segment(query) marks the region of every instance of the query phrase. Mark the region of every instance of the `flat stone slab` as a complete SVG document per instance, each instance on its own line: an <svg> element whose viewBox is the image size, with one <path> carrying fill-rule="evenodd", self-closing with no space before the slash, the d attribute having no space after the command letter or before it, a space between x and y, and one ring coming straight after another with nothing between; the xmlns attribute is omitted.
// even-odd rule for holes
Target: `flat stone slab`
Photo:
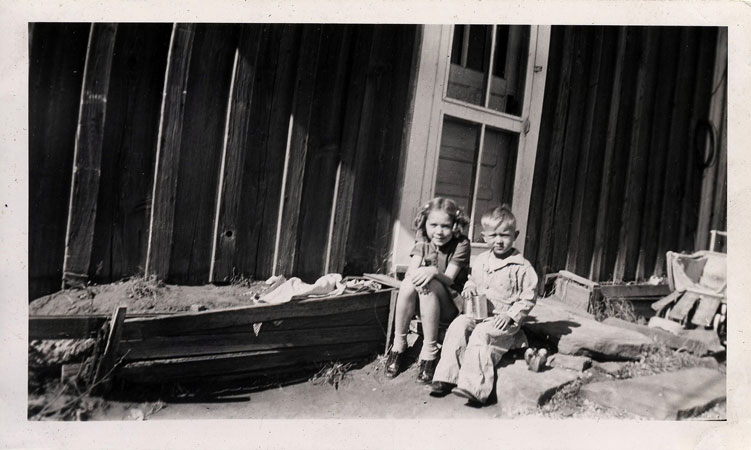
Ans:
<svg viewBox="0 0 751 450"><path fill-rule="evenodd" d="M628 363L613 361L607 362L595 362L593 366L611 375L615 375Z"/></svg>
<svg viewBox="0 0 751 450"><path fill-rule="evenodd" d="M630 360L637 359L641 352L654 345L652 340L639 332L598 322L592 319L571 312L559 302L549 299L541 299L532 311L528 322L523 325L524 329L527 333L543 339L557 347L558 353L587 356L599 360Z"/></svg>
<svg viewBox="0 0 751 450"><path fill-rule="evenodd" d="M674 420L693 416L699 414L726 399L726 376L719 371L701 367L695 367L675 372L665 373L623 380L598 382L587 384L580 389L580 396L604 407L623 410L643 417L662 420Z"/></svg>
<svg viewBox="0 0 751 450"><path fill-rule="evenodd" d="M496 391L499 406L502 410L504 416L522 413L534 410L541 405L563 386L577 379L579 374L570 370L551 368L541 372L531 372L524 360L518 360L509 365L497 368Z"/></svg>
<svg viewBox="0 0 751 450"><path fill-rule="evenodd" d="M560 353L556 353L549 358L548 363L551 367L573 370L581 372L587 369L591 366L592 361L589 357L569 355Z"/></svg>

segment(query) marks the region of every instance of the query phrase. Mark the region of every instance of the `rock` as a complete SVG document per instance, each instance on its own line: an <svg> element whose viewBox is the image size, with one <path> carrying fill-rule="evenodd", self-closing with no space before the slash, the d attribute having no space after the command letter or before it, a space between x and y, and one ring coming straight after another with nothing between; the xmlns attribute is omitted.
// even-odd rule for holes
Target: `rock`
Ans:
<svg viewBox="0 0 751 450"><path fill-rule="evenodd" d="M677 335L683 330L683 326L679 323L668 319L657 317L656 316L651 318L648 324L649 327L661 329Z"/></svg>
<svg viewBox="0 0 751 450"><path fill-rule="evenodd" d="M499 406L503 409L504 415L517 414L534 410L546 401L557 391L565 385L577 379L579 374L572 371L558 368L554 368L538 372L533 372L529 370L524 360L518 360L509 365L497 368L496 391Z"/></svg>
<svg viewBox="0 0 751 450"><path fill-rule="evenodd" d="M207 307L204 305L198 304L194 304L190 306L190 311L193 312L198 312L207 310Z"/></svg>
<svg viewBox="0 0 751 450"><path fill-rule="evenodd" d="M700 356L704 355L708 352L707 347L704 343L698 340L680 336L664 330L665 329L641 325L616 318L607 318L602 323L636 331L650 338L656 343L665 345L673 349L683 348L696 355Z"/></svg>
<svg viewBox="0 0 751 450"><path fill-rule="evenodd" d="M605 324L583 316L571 313L559 304L546 299L539 302L532 311L529 320L523 326L526 333L546 341L553 346L557 346L558 353L573 355L582 355L601 360L630 360L637 359L641 352L654 345L651 339L638 332Z"/></svg>
<svg viewBox="0 0 751 450"><path fill-rule="evenodd" d="M556 353L550 358L548 362L551 367L554 367L582 372L590 367L593 361L589 357L581 356L568 355L560 353Z"/></svg>
<svg viewBox="0 0 751 450"><path fill-rule="evenodd" d="M594 367L595 367L611 375L617 375L622 368L626 363L621 362L611 361L609 362L594 362Z"/></svg>
<svg viewBox="0 0 751 450"><path fill-rule="evenodd" d="M718 371L699 367L694 367L676 372L664 373L624 380L596 382L585 385L580 389L580 396L604 407L624 410L643 417L664 420L674 420L693 416L707 410L726 399L726 377Z"/></svg>
<svg viewBox="0 0 751 450"><path fill-rule="evenodd" d="M719 362L713 357L709 356L704 357L700 358L699 362L699 366L708 368L716 370L719 370L720 366Z"/></svg>
<svg viewBox="0 0 751 450"><path fill-rule="evenodd" d="M679 336L688 340L701 342L706 348L709 353L720 353L726 350L722 344L715 330L711 329L696 328L688 330L684 329L679 332Z"/></svg>

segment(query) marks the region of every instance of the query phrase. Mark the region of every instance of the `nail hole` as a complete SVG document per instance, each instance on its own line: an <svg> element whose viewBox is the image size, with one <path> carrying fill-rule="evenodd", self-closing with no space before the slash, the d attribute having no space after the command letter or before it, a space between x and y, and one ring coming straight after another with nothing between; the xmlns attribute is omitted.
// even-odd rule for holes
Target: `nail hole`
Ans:
<svg viewBox="0 0 751 450"><path fill-rule="evenodd" d="M233 232L231 230L227 230L225 233L225 235L227 238L231 238L233 236Z"/></svg>

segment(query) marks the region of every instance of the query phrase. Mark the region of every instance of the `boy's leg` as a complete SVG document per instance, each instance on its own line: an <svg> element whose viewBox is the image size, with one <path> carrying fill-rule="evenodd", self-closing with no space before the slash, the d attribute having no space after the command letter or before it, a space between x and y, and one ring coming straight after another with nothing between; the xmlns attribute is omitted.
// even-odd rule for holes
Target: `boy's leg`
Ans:
<svg viewBox="0 0 751 450"><path fill-rule="evenodd" d="M457 386L468 391L482 402L486 402L493 389L495 381L495 367L505 353L513 346L514 336L519 329L517 324L508 327L504 330L497 330L489 320L477 325L470 337L465 350L461 368L458 379Z"/></svg>
<svg viewBox="0 0 751 450"><path fill-rule="evenodd" d="M438 354L437 340L439 328L439 324L442 315L451 314L456 312L456 308L454 305L449 293L442 283L436 280L432 280L427 284L427 289L419 294L420 314L423 332L423 346L420 355L420 359L428 361L437 359Z"/></svg>
<svg viewBox="0 0 751 450"><path fill-rule="evenodd" d="M393 342L392 351L402 353L406 350L407 344L406 338L410 322L415 313L415 309L418 297L415 286L410 281L402 281L397 298L395 316L394 340Z"/></svg>
<svg viewBox="0 0 751 450"><path fill-rule="evenodd" d="M463 355L470 335L475 327L475 321L467 316L458 315L451 323L446 333L444 340L440 359L433 377L433 381L439 381L456 385L459 374Z"/></svg>

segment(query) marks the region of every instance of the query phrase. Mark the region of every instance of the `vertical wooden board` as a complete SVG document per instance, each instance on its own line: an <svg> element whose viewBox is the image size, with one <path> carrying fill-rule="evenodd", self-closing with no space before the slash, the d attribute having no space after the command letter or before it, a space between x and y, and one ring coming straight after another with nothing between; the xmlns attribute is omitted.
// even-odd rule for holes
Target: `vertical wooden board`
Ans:
<svg viewBox="0 0 751 450"><path fill-rule="evenodd" d="M644 210L644 202L647 172L650 155L648 145L652 122L653 99L659 52L656 28L648 27L641 29L641 51L639 55L633 113L631 117L631 128L629 156L626 179L624 206L622 212L618 250L614 270L614 279L619 280L634 280L638 255L641 226Z"/></svg>
<svg viewBox="0 0 751 450"><path fill-rule="evenodd" d="M606 245L606 239L609 225L607 222L608 210L613 207L610 203L609 196L613 176L617 126L619 121L620 106L622 93L623 75L626 63L627 31L626 27L619 27L618 31L613 84L609 106L608 117L603 158L603 163L599 202L597 210L597 217L595 228L594 246L589 278L596 281L601 280L604 264Z"/></svg>
<svg viewBox="0 0 751 450"><path fill-rule="evenodd" d="M666 172L667 147L671 117L670 112L673 99L673 87L677 74L677 48L680 36L680 29L673 27L664 27L659 29L660 39L658 64L654 69L657 73L657 85L652 100L654 104L650 139L648 144L650 157L647 174L644 213L641 227L639 251L636 274L636 278L647 278L654 273L661 211L662 206L661 202Z"/></svg>
<svg viewBox="0 0 751 450"><path fill-rule="evenodd" d="M586 160L586 156L581 147L582 137L583 119L587 105L587 90L589 82L588 78L591 62L591 55L592 29L588 27L578 27L574 41L574 56L571 74L570 98L566 115L565 136L562 150L561 173L558 183L555 204L555 215L552 246L552 265L555 271L566 268L568 252L578 245L578 234L571 233L573 208L576 198L576 186L579 178L583 178L584 174L579 169L582 160Z"/></svg>
<svg viewBox="0 0 751 450"><path fill-rule="evenodd" d="M618 30L614 27L599 27L596 32L595 48L593 58L593 65L597 67L597 71L591 74L590 84L592 88L593 102L592 117L586 123L584 134L585 141L581 147L587 148L586 174L583 178L581 200L577 229L578 243L570 250L574 256L572 263L573 272L588 277L594 247L595 229L602 176L604 152L607 133L608 113L610 107L615 73L614 63L617 51L617 42Z"/></svg>
<svg viewBox="0 0 751 450"><path fill-rule="evenodd" d="M170 261L169 280L182 283L204 283L208 281L211 258L212 241L216 207L218 182L234 56L238 34L238 27L234 25L218 24L197 25L189 73L185 103L177 184L174 202L173 247Z"/></svg>
<svg viewBox="0 0 751 450"><path fill-rule="evenodd" d="M177 186L185 105L185 99L187 94L189 70L196 29L196 24L173 24L163 91L154 175L146 266L146 273L163 279L168 276L173 242L173 228L175 216L175 198Z"/></svg>
<svg viewBox="0 0 751 450"><path fill-rule="evenodd" d="M712 228L713 218L713 202L715 198L714 192L719 184L723 183L723 178L718 178L721 166L720 162L724 141L722 130L723 116L726 103L725 92L725 86L727 82L727 28L712 28L712 32L715 43L714 62L714 68L708 123L717 133L714 144L714 148L710 148L711 143L706 143L702 149L705 157L713 151L715 155L714 162L703 171L696 238L694 248L699 249L709 248L710 238L710 230L717 228Z"/></svg>
<svg viewBox="0 0 751 450"><path fill-rule="evenodd" d="M58 290L61 283L70 190L77 117L90 24L36 23L34 28L29 57L29 217L28 266L29 280L29 300Z"/></svg>
<svg viewBox="0 0 751 450"><path fill-rule="evenodd" d="M563 43L563 58L555 109L555 116L552 126L552 133L547 168L545 192L542 201L543 208L537 260L540 268L540 278L544 278L545 274L555 270L552 259L553 244L555 223L556 199L560 180L566 130L567 114L571 93L572 73L574 69L573 65L576 51L575 45L575 29L567 26L564 30Z"/></svg>
<svg viewBox="0 0 751 450"><path fill-rule="evenodd" d="M117 25L113 24L96 23L91 25L84 75L75 146L66 238L65 258L63 264L63 277L65 281L77 283L88 277L94 231L100 175L108 90Z"/></svg>
<svg viewBox="0 0 751 450"><path fill-rule="evenodd" d="M632 157L630 143L633 132L632 126L633 114L636 103L635 98L638 85L638 61L643 50L642 27L629 28L627 33L626 64L623 76L623 81L618 122L616 128L613 178L608 195L608 208L606 216L607 231L604 248L603 267L600 278L617 281L622 281L615 272L615 264L619 249L620 231L623 225L622 218L622 213L627 195L626 184L629 162Z"/></svg>
<svg viewBox="0 0 751 450"><path fill-rule="evenodd" d="M693 69L696 73L695 83L692 92L691 114L689 120L689 136L686 144L688 152L686 164L683 201L681 211L679 231L680 235L679 248L690 251L704 249L695 247L697 229L699 220L699 211L702 193L702 179L705 169L711 169L711 163L705 163L704 153L705 145L709 138L706 133L702 134L701 124L706 124L709 118L711 94L715 86L713 82L715 42L716 30L708 27L692 28L693 33L697 35L698 46Z"/></svg>
<svg viewBox="0 0 751 450"><path fill-rule="evenodd" d="M324 27L322 33L321 52L314 98L314 110L311 122L311 132L303 184L302 200L300 207L300 223L304 224L298 231L298 258L293 272L304 279L314 279L325 273L329 230L337 178L337 168L341 153L341 133L344 114L346 81L351 62L352 27L333 25Z"/></svg>
<svg viewBox="0 0 751 450"><path fill-rule="evenodd" d="M553 26L551 31L550 48L547 71L539 138L536 151L537 153L533 179L524 249L525 257L534 264L538 274L542 273L543 265L538 258L539 238L541 234L541 223L544 216L543 202L547 181L547 174L553 125L556 115L556 100L559 94L560 77L562 73L561 66L563 59L563 34L566 27L560 26Z"/></svg>
<svg viewBox="0 0 751 450"><path fill-rule="evenodd" d="M244 223L251 224L241 236L246 242L240 246L241 266L257 277L264 278L272 274L276 247L276 237L285 158L296 76L296 70L301 39L301 25L275 25L272 29L273 33L271 45L276 47L276 63L270 79L271 90L270 107L267 116L258 116L262 123L258 127L258 135L254 132L252 140L254 149L258 141L258 152L253 152L254 157L246 159L246 168L250 163L250 177L245 177L249 184L244 189L245 194ZM258 89L259 95L263 90L260 83Z"/></svg>
<svg viewBox="0 0 751 450"><path fill-rule="evenodd" d="M357 145L362 146L354 163L354 184L352 194L352 207L345 260L344 273L354 274L378 270L378 261L382 259L380 242L384 239L382 228L379 227L379 204L382 185L387 184L383 167L384 158L388 158L384 150L384 143L388 133L388 115L385 111L392 86L391 75L389 69L393 50L391 43L394 37L391 28L377 25L373 35L373 46L369 63L364 102Z"/></svg>
<svg viewBox="0 0 751 450"><path fill-rule="evenodd" d="M719 153L718 162L718 170L717 179L713 193L714 197L713 206L711 228L714 230L727 231L727 206L728 202L727 197L727 163L728 159L727 142L727 100L722 105L723 110L720 129L718 132L718 149ZM724 98L727 99L727 83L724 83L720 88L724 90ZM727 239L726 241L725 251L727 252Z"/></svg>
<svg viewBox="0 0 751 450"><path fill-rule="evenodd" d="M338 167L337 194L333 210L333 223L331 227L328 271L341 273L345 271L345 263L347 259L349 234L352 219L353 198L358 166L366 147L366 136L360 134L367 128L361 126L364 115L367 121L371 117L369 108L373 101L372 85L368 78L370 56L373 48L376 26L366 25L355 28L351 69L347 82L345 113L345 119L342 125L342 151Z"/></svg>
<svg viewBox="0 0 751 450"><path fill-rule="evenodd" d="M280 220L277 229L278 230L275 261L275 273L287 275L293 274L298 256L298 238L299 234L303 179L306 168L306 161L310 143L314 96L317 74L321 53L322 25L304 25L295 83L295 89L289 136L285 158L285 169L282 188Z"/></svg>
<svg viewBox="0 0 751 450"><path fill-rule="evenodd" d="M686 158L693 156L688 147L688 139L690 111L691 102L693 97L691 93L695 78L695 70L693 70L693 59L698 43L696 37L689 28L682 28L678 51L678 63L677 78L674 83L671 119L667 149L666 175L664 179L663 197L661 201L661 209L660 228L655 266L655 274L660 275L665 273L665 256L667 251L680 251L679 244L680 208L676 207L682 201L686 166Z"/></svg>
<svg viewBox="0 0 751 450"><path fill-rule="evenodd" d="M154 160L157 142L161 98L171 30L170 24L120 24L118 28L110 79L101 168L100 186L89 276L98 282L108 282L143 272L145 265L153 178Z"/></svg>
<svg viewBox="0 0 751 450"><path fill-rule="evenodd" d="M228 282L235 273L236 245L241 230L240 209L243 192L243 183L246 155L255 149L250 148L251 134L251 121L253 100L256 94L255 87L259 62L259 55L263 25L243 25L237 44L233 72L232 90L230 94L226 141L224 145L219 191L215 229L213 238L214 248L210 273L210 282Z"/></svg>
<svg viewBox="0 0 751 450"><path fill-rule="evenodd" d="M406 152L406 146L402 147L404 123L409 103L408 92L413 48L415 37L415 27L408 25L389 25L385 31L390 38L385 50L390 59L384 68L387 76L386 82L379 90L380 109L376 113L385 120L380 129L381 133L377 151L378 157L378 174L375 204L370 206L375 216L375 232L374 249L369 256L371 263L367 269L383 273L389 265L393 223L397 213L394 207L394 198L397 194L398 175L398 167L402 150Z"/></svg>

